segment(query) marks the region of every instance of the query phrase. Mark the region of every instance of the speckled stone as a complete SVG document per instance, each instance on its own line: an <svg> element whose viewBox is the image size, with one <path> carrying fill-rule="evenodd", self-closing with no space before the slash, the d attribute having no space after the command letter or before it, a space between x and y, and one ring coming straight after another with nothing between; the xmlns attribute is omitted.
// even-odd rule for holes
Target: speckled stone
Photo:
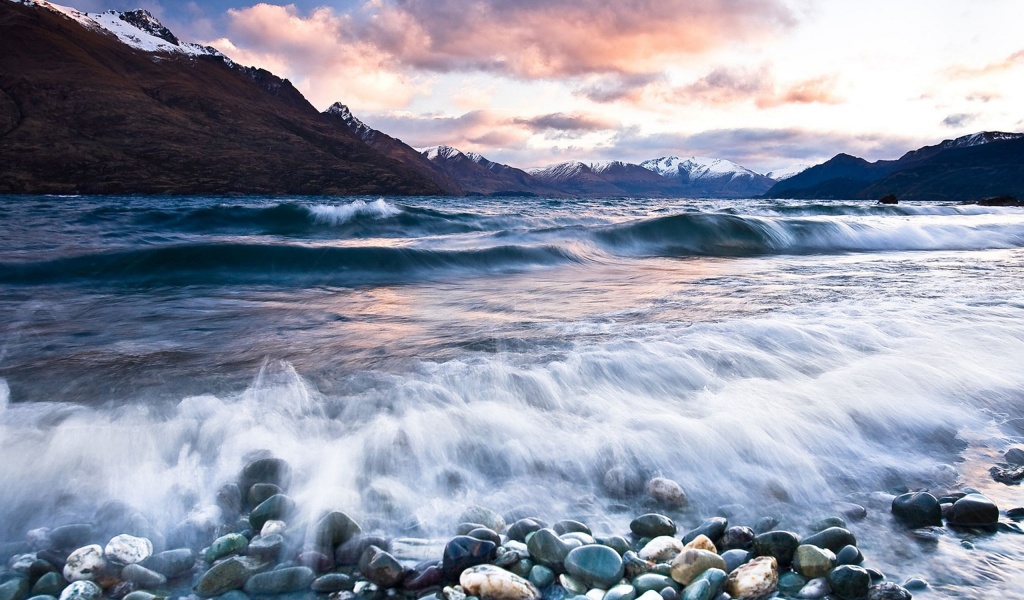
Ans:
<svg viewBox="0 0 1024 600"><path fill-rule="evenodd" d="M761 556L738 568L730 573L726 581L725 590L733 598L737 600L750 600L769 595L777 589L779 577L778 564L775 558L771 556Z"/></svg>
<svg viewBox="0 0 1024 600"><path fill-rule="evenodd" d="M464 570L460 577L460 584L467 594L478 597L482 600L540 600L540 593L535 586L528 581L510 572L492 565L480 565Z"/></svg>

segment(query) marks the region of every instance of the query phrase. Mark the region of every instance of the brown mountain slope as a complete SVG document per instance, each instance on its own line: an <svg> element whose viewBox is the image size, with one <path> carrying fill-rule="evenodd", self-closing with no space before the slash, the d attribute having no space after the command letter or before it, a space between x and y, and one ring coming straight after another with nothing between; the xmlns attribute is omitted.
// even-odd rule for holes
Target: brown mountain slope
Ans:
<svg viewBox="0 0 1024 600"><path fill-rule="evenodd" d="M262 70L239 68L218 57L147 53L129 47L107 33L90 29L44 8L0 1L0 193L116 193L435 194L444 192L436 183L364 145L351 131L316 111L289 82Z"/></svg>

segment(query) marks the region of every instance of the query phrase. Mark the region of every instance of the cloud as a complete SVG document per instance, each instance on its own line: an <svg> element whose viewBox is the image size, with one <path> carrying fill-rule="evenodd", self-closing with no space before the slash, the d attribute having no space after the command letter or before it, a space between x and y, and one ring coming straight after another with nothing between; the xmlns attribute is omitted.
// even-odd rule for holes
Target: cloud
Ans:
<svg viewBox="0 0 1024 600"><path fill-rule="evenodd" d="M598 74L650 75L661 72L670 62L740 42L763 41L794 25L796 20L784 0L617 0L478 0L468 3L463 0L369 0L358 10L342 13L325 6L303 13L293 4L282 6L263 3L228 11L229 39L235 48L257 53L274 53L289 65L288 72L306 77L352 66L364 77L374 68L391 72L436 73L479 71L529 79L574 77Z"/></svg>
<svg viewBox="0 0 1024 600"><path fill-rule="evenodd" d="M980 77L992 74L999 74L1019 67L1024 66L1024 50L1020 50L1001 60L978 67L970 67L962 65L954 66L948 69L948 73L955 77L962 78L967 78Z"/></svg>
<svg viewBox="0 0 1024 600"><path fill-rule="evenodd" d="M525 144L531 133L507 117L491 111L478 110L468 112L458 116L434 115L424 115L396 112L367 113L358 117L370 126L399 138L413 147L423 147L437 145L449 145L464 151L479 151Z"/></svg>
<svg viewBox="0 0 1024 600"><path fill-rule="evenodd" d="M554 113L528 118L521 118L513 119L514 124L521 125L534 132L554 131L569 132L590 132L613 128L614 124L605 120L585 115L560 113Z"/></svg>
<svg viewBox="0 0 1024 600"><path fill-rule="evenodd" d="M959 113L955 114L952 114L946 117L941 123L944 127L951 128L960 128L976 120L981 115L974 113Z"/></svg>

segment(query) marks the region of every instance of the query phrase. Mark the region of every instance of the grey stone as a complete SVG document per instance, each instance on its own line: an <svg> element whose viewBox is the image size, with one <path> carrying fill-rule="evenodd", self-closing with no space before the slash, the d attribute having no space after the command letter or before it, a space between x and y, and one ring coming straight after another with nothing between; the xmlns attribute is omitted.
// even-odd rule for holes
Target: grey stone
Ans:
<svg viewBox="0 0 1024 600"><path fill-rule="evenodd" d="M633 533L639 537L643 537L652 538L660 536L672 536L676 534L676 526L672 520L666 516L654 513L649 513L636 518L630 523L630 528Z"/></svg>
<svg viewBox="0 0 1024 600"><path fill-rule="evenodd" d="M314 572L308 567L301 566L278 569L254 575L247 580L243 589L248 595L269 595L300 591L309 588L316 578Z"/></svg>
<svg viewBox="0 0 1024 600"><path fill-rule="evenodd" d="M194 588L195 593L201 597L208 598L220 595L229 591L242 588L246 581L264 568L263 564L250 557L244 557L232 556L216 564L200 577Z"/></svg>
<svg viewBox="0 0 1024 600"><path fill-rule="evenodd" d="M39 578L33 586L30 592L32 596L42 595L59 596L68 583L59 573L53 572L45 574Z"/></svg>
<svg viewBox="0 0 1024 600"><path fill-rule="evenodd" d="M295 508L295 502L285 494L276 494L258 505L250 512L248 520L250 524L255 531L260 531L267 520L285 520Z"/></svg>
<svg viewBox="0 0 1024 600"><path fill-rule="evenodd" d="M311 590L318 593L330 593L342 591L351 591L354 587L354 582L351 576L341 573L328 573L314 580L310 586Z"/></svg>
<svg viewBox="0 0 1024 600"><path fill-rule="evenodd" d="M141 563L141 565L172 579L191 571L195 565L196 559L196 555L194 551L188 548L179 548L157 553Z"/></svg>
<svg viewBox="0 0 1024 600"><path fill-rule="evenodd" d="M121 578L137 584L143 588L159 588L165 586L167 582L166 576L138 564L129 564L121 571Z"/></svg>

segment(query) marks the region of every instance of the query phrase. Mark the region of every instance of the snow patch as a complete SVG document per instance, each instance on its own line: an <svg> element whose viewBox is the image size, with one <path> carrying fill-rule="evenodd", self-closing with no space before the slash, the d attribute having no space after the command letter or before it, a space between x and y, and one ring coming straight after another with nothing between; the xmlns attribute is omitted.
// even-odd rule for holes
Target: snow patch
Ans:
<svg viewBox="0 0 1024 600"><path fill-rule="evenodd" d="M776 181L782 181L790 178L810 168L810 165L802 164L791 166L773 170L765 174L765 176Z"/></svg>
<svg viewBox="0 0 1024 600"><path fill-rule="evenodd" d="M761 175L734 162L725 159L706 157L695 157L682 158L675 156L670 156L641 162L640 166L659 174L667 178L695 180L706 179L734 179L738 177L762 177Z"/></svg>

